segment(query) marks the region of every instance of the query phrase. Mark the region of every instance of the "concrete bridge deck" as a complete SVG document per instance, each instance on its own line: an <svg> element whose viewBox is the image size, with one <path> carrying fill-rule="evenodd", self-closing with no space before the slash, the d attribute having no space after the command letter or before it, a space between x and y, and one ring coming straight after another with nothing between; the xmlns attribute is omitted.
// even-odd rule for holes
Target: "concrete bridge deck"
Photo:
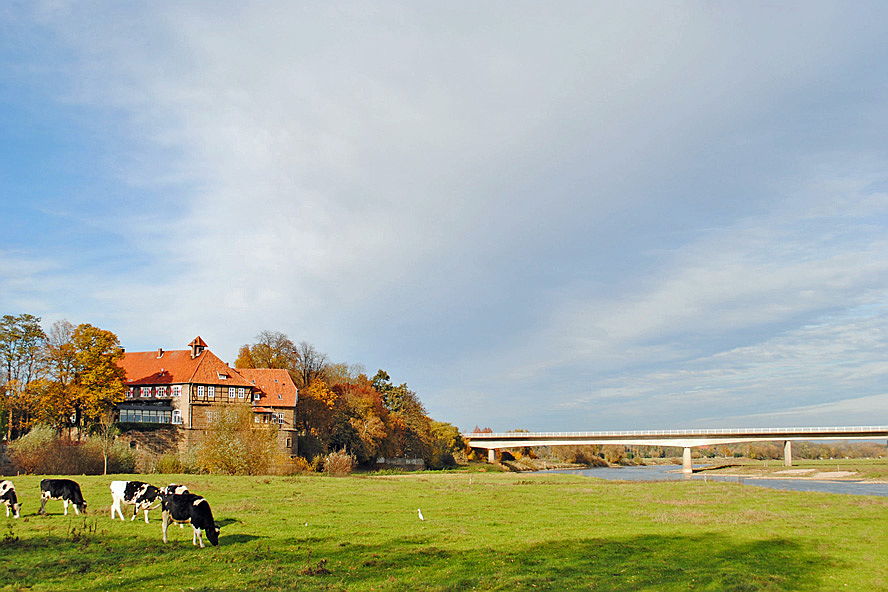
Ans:
<svg viewBox="0 0 888 592"><path fill-rule="evenodd" d="M692 472L691 449L700 446L760 441L784 441L785 465L791 466L791 442L817 440L888 440L888 426L843 426L839 427L740 428L713 428L674 430L570 432L528 432L474 433L462 434L471 448L488 449L488 458L493 462L497 450L511 448L538 446L577 445L601 445L605 444L671 446L684 448L683 467L684 472Z"/></svg>

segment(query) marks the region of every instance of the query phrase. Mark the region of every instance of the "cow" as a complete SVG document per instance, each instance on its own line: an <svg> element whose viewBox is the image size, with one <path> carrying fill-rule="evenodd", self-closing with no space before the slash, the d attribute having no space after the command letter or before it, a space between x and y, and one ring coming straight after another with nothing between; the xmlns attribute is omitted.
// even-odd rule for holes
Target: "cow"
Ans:
<svg viewBox="0 0 888 592"><path fill-rule="evenodd" d="M19 518L21 504L18 503L15 488L12 482L8 480L2 480L0 483L0 501L6 506L6 517L9 517L11 510L14 518Z"/></svg>
<svg viewBox="0 0 888 592"><path fill-rule="evenodd" d="M204 497L190 493L182 494L167 494L162 497L162 524L163 542L167 543L167 531L170 521L181 524L190 523L193 529L193 535L192 544L205 548L201 531L205 532L208 539L213 546L217 546L220 529L215 523L210 506Z"/></svg>
<svg viewBox="0 0 888 592"><path fill-rule="evenodd" d="M61 500L64 505L64 514L67 515L69 503L74 505L75 514L85 513L87 504L82 495L79 484L72 480L68 479L44 479L40 481L41 497L41 506L38 514L45 514L45 505L48 500Z"/></svg>
<svg viewBox="0 0 888 592"><path fill-rule="evenodd" d="M123 521L122 504L133 505L133 512L131 520L135 520L139 510L143 510L145 522L149 524L149 511L154 503L159 503L162 490L152 485L138 481L112 481L109 486L112 494L111 519L115 518L115 512Z"/></svg>
<svg viewBox="0 0 888 592"><path fill-rule="evenodd" d="M161 489L161 495L180 494L189 493L188 487L184 485L174 484L169 484L169 485ZM184 524L179 522L179 527L180 529L184 528Z"/></svg>

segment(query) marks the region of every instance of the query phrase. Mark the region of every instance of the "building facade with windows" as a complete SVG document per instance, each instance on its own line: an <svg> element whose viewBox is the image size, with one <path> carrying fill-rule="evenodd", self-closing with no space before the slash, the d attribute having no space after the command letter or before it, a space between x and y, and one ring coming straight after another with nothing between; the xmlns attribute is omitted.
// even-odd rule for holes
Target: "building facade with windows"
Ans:
<svg viewBox="0 0 888 592"><path fill-rule="evenodd" d="M297 448L297 421L296 414L298 398L298 390L288 371L284 369L237 369L238 373L251 383L253 390L253 410L255 424L275 424L278 429L278 441L280 448L290 450L295 455Z"/></svg>
<svg viewBox="0 0 888 592"><path fill-rule="evenodd" d="M218 419L222 410L236 405L249 407L254 413L256 423L275 423L278 427L280 445L291 454L296 454L297 446L294 428L295 412L298 393L286 370L264 369L251 369L249 378L229 366L209 350L207 345L198 335L188 346L187 350L127 352L119 363L126 373L126 399L117 406L118 421L139 424L170 424L181 428L184 437L180 440L186 445L195 441ZM273 400L279 404L274 407L260 403Z"/></svg>

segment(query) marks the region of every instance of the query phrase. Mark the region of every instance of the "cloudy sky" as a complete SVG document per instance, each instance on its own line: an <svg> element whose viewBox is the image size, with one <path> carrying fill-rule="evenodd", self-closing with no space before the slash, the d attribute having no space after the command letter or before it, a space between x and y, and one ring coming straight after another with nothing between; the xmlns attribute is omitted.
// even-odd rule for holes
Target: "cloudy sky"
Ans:
<svg viewBox="0 0 888 592"><path fill-rule="evenodd" d="M311 342L334 359L384 369L416 390L434 417L467 428L565 430L719 426L887 424L888 416L888 10L883 3L830 3L354 2L73 2L56 0L0 4L0 312L91 323L115 331L128 351L182 348L198 333L227 361L263 328Z"/></svg>

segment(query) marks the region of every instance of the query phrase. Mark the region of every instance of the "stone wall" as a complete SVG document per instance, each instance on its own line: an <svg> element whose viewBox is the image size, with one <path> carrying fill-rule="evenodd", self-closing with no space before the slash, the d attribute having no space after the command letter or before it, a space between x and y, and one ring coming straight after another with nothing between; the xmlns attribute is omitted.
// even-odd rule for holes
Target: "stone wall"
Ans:
<svg viewBox="0 0 888 592"><path fill-rule="evenodd" d="M118 439L128 444L132 450L147 452L157 455L171 453L177 453L183 450L188 440L183 429L177 426L165 426L150 430L131 429L121 434Z"/></svg>

